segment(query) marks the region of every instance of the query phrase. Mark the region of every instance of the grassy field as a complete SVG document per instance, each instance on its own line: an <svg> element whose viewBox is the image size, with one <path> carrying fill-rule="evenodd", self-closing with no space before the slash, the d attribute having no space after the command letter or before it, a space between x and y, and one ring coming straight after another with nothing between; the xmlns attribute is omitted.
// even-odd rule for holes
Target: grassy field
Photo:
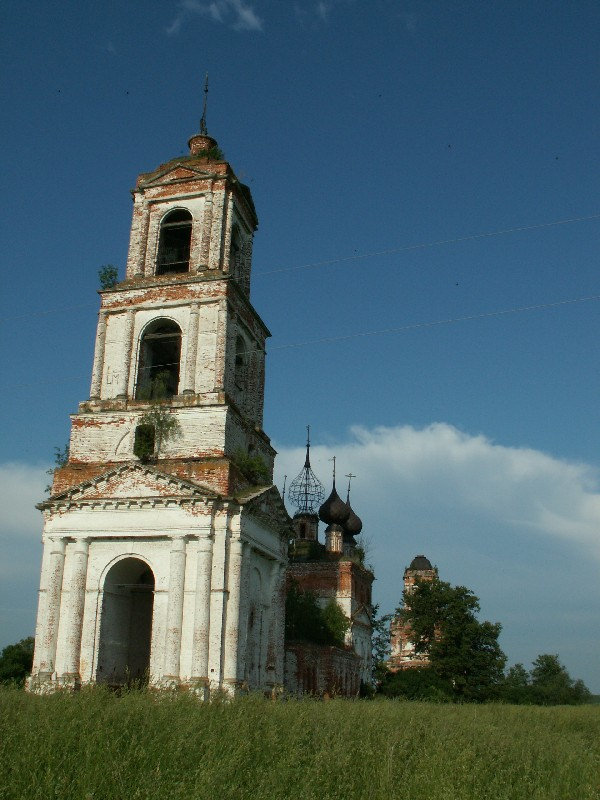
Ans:
<svg viewBox="0 0 600 800"><path fill-rule="evenodd" d="M404 800L590 800L600 798L600 708L596 706L550 708L488 705L442 705L385 700L365 701L293 701L273 703L254 696L229 703L202 704L187 696L155 696L133 692L121 697L96 689L74 695L32 696L15 689L0 689L0 800L51 800L235 800L239 799L348 800Z"/></svg>

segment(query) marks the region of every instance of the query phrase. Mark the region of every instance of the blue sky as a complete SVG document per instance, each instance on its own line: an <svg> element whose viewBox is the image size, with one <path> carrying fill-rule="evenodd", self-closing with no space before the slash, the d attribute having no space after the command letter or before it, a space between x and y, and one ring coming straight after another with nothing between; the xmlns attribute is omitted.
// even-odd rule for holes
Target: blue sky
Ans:
<svg viewBox="0 0 600 800"><path fill-rule="evenodd" d="M131 215L130 190L137 174L187 150L187 139L199 126L204 71L210 74L208 125L241 179L251 186L261 223L255 239L252 300L272 332L268 361L265 428L279 451L277 481L300 471L305 424L312 424L315 470L328 485L331 454L337 453L340 472L356 472L352 498L372 544L377 600L389 611L400 599L402 570L421 551L437 564L444 579L469 586L482 600L482 617L503 623L502 643L510 661L530 662L541 652L557 652L572 673L600 692L598 628L600 546L598 298L597 258L600 241L599 160L600 7L594 2L471 2L186 0L112 4L9 2L4 6L2 92L4 149L2 234L5 277L0 291L1 349L5 390L1 394L4 566L0 568L0 646L32 632L39 565L41 520L31 504L40 497L54 447L68 440L69 415L88 394L96 314L97 269L104 263L124 266Z"/></svg>

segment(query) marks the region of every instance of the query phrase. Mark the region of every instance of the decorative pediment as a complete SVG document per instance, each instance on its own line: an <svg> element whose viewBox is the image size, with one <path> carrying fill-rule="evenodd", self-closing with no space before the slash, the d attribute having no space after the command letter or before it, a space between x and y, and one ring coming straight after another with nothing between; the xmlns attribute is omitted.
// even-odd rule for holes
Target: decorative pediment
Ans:
<svg viewBox="0 0 600 800"><path fill-rule="evenodd" d="M167 168L154 174L151 178L142 182L141 185L146 188L167 183L182 181L197 180L201 180L212 177L213 173L197 168L180 163L172 164Z"/></svg>
<svg viewBox="0 0 600 800"><path fill-rule="evenodd" d="M235 497L236 501L243 507L244 511L271 528L280 532L285 531L286 536L291 525L291 521L279 492L275 485L265 488L261 488L254 491L245 493L242 497Z"/></svg>
<svg viewBox="0 0 600 800"><path fill-rule="evenodd" d="M206 487L160 471L151 466L137 463L133 463L116 467L94 478L76 485L64 492L54 495L37 506L41 509L48 508L56 505L86 503L97 501L160 499L169 500L189 500L218 499L219 495Z"/></svg>
<svg viewBox="0 0 600 800"><path fill-rule="evenodd" d="M371 626L371 618L364 605L356 609L356 610L352 616L352 623L357 624L363 625L369 627Z"/></svg>

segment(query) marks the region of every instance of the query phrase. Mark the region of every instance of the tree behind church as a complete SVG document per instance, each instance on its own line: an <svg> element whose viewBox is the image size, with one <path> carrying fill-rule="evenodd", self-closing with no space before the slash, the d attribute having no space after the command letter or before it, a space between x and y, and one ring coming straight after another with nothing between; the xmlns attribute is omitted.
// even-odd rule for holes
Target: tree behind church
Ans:
<svg viewBox="0 0 600 800"><path fill-rule="evenodd" d="M406 669L385 677L381 687L384 694L460 700L482 701L495 698L503 677L503 670L506 658L499 645L498 638L501 628L500 623L481 622L475 617L480 608L478 598L466 587L451 585L436 578L430 581L417 580L413 589L403 593L403 605L395 612L410 627L416 654L427 656L430 666L416 670Z"/></svg>

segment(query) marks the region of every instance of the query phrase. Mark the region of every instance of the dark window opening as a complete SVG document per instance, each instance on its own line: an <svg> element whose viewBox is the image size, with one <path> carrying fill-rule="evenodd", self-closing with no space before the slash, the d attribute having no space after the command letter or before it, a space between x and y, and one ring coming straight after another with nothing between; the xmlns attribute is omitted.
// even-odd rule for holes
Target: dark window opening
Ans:
<svg viewBox="0 0 600 800"><path fill-rule="evenodd" d="M137 382L136 399L146 401L167 399L177 393L179 381L181 338L181 330L177 324L169 320L162 319L157 321L149 326L143 336L140 347L139 364Z"/></svg>
<svg viewBox="0 0 600 800"><path fill-rule="evenodd" d="M161 223L156 273L157 275L173 273L183 273L189 271L192 224L192 215L184 209L176 209L167 215Z"/></svg>
<svg viewBox="0 0 600 800"><path fill-rule="evenodd" d="M134 447L134 455L142 461L147 461L154 455L155 447L155 429L153 425L147 424L137 425L135 430Z"/></svg>
<svg viewBox="0 0 600 800"><path fill-rule="evenodd" d="M235 371L235 381L238 388L244 388L247 381L247 375L248 369L247 364L248 360L247 355L247 346L242 336L238 336L236 340Z"/></svg>
<svg viewBox="0 0 600 800"><path fill-rule="evenodd" d="M305 522L301 522L299 528L300 526L300 536L301 540L306 538L307 529L307 525Z"/></svg>
<svg viewBox="0 0 600 800"><path fill-rule="evenodd" d="M238 228L234 227L231 237L229 267L230 271L236 278L240 276L241 271L242 249L241 239Z"/></svg>

